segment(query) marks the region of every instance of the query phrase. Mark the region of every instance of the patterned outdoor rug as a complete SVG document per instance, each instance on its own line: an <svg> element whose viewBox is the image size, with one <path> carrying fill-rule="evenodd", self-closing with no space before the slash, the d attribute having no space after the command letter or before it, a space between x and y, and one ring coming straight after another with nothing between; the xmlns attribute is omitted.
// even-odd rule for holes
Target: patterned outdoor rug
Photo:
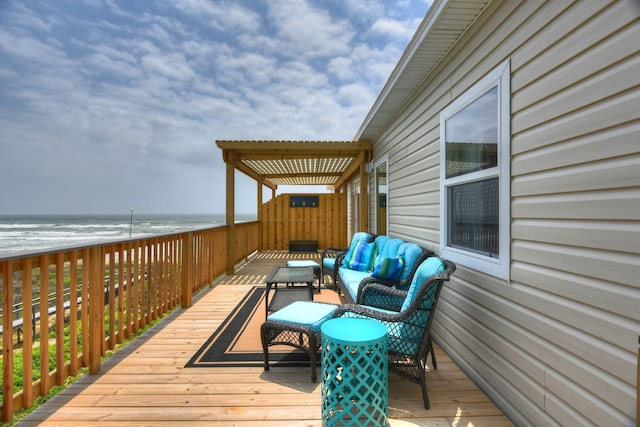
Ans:
<svg viewBox="0 0 640 427"><path fill-rule="evenodd" d="M265 287L256 286L252 288L219 327L184 367L263 367L264 361L260 336L260 328L265 319L265 312L264 299ZM293 366L310 363L307 354L289 346L274 346L269 348L269 357L271 366ZM314 293L314 300L335 303L340 303L337 293L333 290L323 289L321 293Z"/></svg>

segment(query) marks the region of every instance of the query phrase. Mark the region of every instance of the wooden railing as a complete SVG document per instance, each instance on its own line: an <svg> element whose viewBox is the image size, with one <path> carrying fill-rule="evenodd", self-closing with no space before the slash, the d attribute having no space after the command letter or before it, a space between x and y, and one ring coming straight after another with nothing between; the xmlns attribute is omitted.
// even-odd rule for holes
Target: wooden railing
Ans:
<svg viewBox="0 0 640 427"><path fill-rule="evenodd" d="M189 307L194 294L213 283L214 279L226 271L228 226L207 229L54 251L29 254L25 256L0 259L0 280L2 284L2 421L9 421L17 410L31 406L35 398L47 395L53 386L64 385L66 378L76 376L81 368L88 368L89 374L99 373L102 355L178 306ZM257 250L258 222L235 224L236 245L233 258L235 264Z"/></svg>

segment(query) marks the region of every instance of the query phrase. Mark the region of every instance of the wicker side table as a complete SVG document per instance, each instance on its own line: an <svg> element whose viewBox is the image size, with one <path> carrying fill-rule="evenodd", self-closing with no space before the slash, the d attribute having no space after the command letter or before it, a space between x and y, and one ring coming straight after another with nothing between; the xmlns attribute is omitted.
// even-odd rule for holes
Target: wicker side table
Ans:
<svg viewBox="0 0 640 427"><path fill-rule="evenodd" d="M387 331L384 325L374 320L350 318L337 318L326 321L321 327L322 336L321 340L322 404L322 417L324 426L388 426L388 361L387 357L388 345Z"/></svg>

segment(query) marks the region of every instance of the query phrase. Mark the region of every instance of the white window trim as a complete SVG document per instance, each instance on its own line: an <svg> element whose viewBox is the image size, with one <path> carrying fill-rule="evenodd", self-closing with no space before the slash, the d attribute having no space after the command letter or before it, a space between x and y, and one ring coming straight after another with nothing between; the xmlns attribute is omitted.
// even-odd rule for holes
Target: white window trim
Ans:
<svg viewBox="0 0 640 427"><path fill-rule="evenodd" d="M508 281L510 273L510 141L510 63L508 59L492 71L455 100L440 113L440 240L441 256L461 266L465 266ZM460 177L446 179L445 148L445 121L494 86L498 86L498 110L499 130L498 167L490 171L486 170L476 172ZM448 246L447 238L448 234L448 216L446 207L447 187L462 182L484 179L499 174L499 254L497 259L461 249Z"/></svg>
<svg viewBox="0 0 640 427"><path fill-rule="evenodd" d="M378 220L378 200L379 196L378 192L377 173L377 169L380 164L386 163L386 170L387 176L386 183L387 187L386 200L386 234L389 235L389 207L390 199L389 195L390 191L389 186L389 182L390 175L389 171L390 167L389 162L389 157L388 152L374 163L373 175L374 179L374 192L375 196L374 207L374 213L376 229L376 233L378 232L377 228Z"/></svg>

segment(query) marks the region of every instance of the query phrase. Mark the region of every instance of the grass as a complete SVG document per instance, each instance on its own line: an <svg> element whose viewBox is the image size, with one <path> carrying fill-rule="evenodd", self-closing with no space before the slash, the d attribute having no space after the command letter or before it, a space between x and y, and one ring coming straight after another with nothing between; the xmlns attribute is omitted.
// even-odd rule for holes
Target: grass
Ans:
<svg viewBox="0 0 640 427"><path fill-rule="evenodd" d="M14 425L26 417L42 404L46 402L74 382L88 373L88 368L81 368L76 376L66 378L63 385L57 385L52 387L46 396L40 396L34 399L33 404L28 408L23 408L15 412L11 421L0 424L1 427L9 427ZM23 370L23 351L15 351L14 356L14 393L22 390L24 385ZM100 360L105 360L131 342L137 337L166 317L166 315L162 315L145 327L138 330L138 333L125 340L122 344L118 344L113 350L107 352ZM40 378L40 346L34 348L33 355L33 380L36 381ZM65 361L68 361L70 357L70 330L67 326L64 333ZM56 351L55 346L49 346L49 367L52 372L56 367ZM78 349L81 350L81 331L78 331ZM105 331L109 329L109 317L105 317ZM51 332L49 338L55 339L55 332ZM0 365L0 378L2 375L4 366ZM3 398L0 393L0 400Z"/></svg>

